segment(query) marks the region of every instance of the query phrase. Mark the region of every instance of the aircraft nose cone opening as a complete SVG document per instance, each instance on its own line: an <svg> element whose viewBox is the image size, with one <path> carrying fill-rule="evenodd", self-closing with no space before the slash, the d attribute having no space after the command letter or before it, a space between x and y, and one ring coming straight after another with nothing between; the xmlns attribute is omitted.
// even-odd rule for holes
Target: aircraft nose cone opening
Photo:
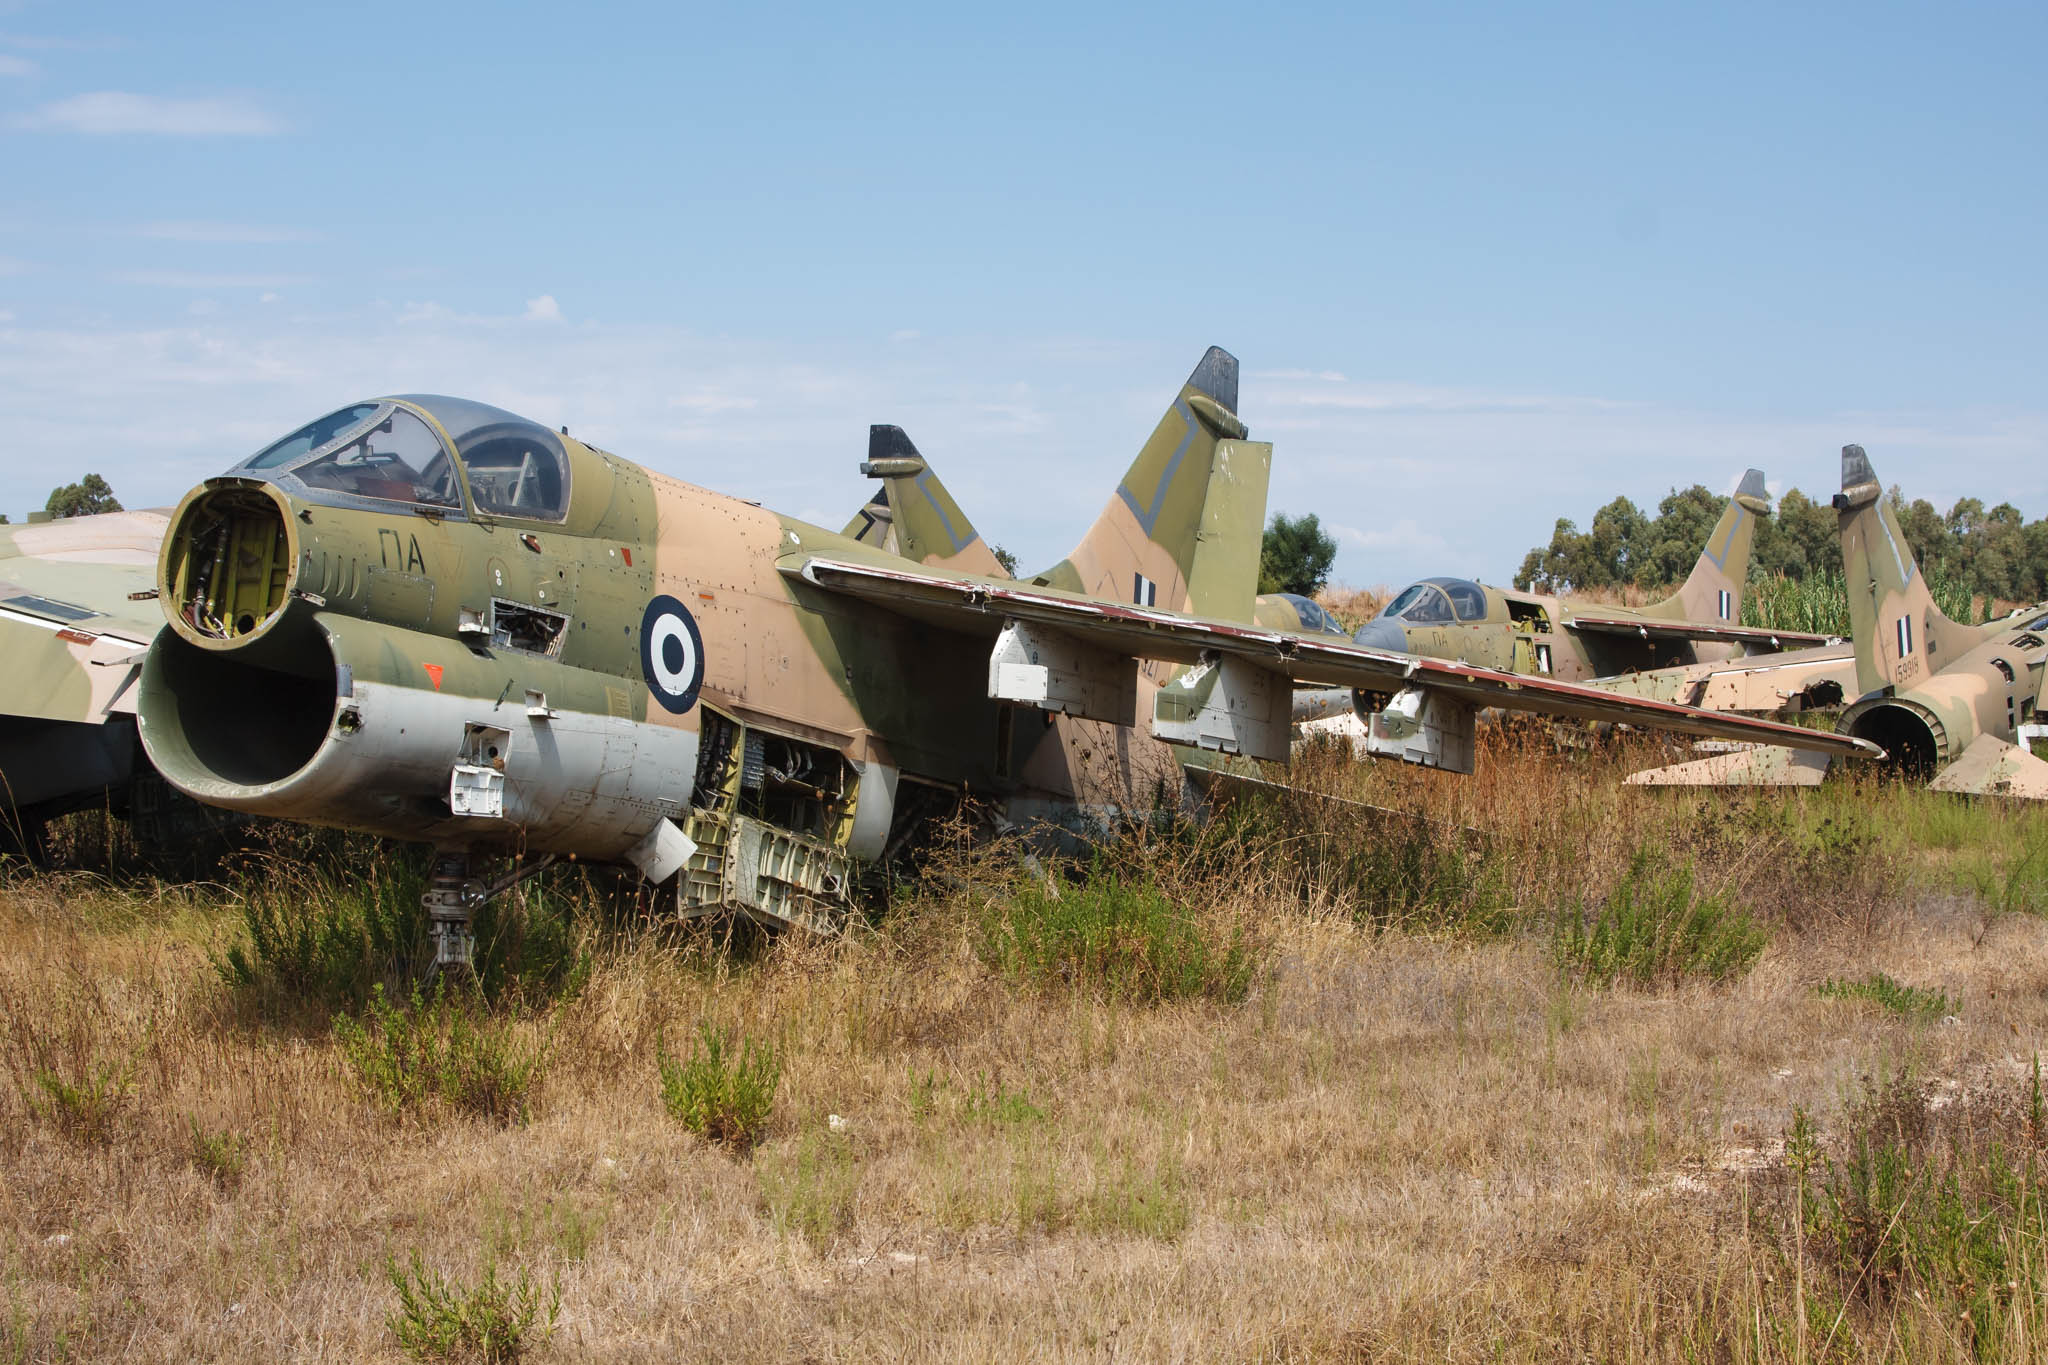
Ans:
<svg viewBox="0 0 2048 1365"><path fill-rule="evenodd" d="M183 638L211 649L243 643L265 632L287 607L295 574L295 539L280 496L264 483L240 479L215 479L189 495L177 513L159 563L159 597L170 624Z"/></svg>
<svg viewBox="0 0 2048 1365"><path fill-rule="evenodd" d="M1405 651L1407 647L1406 632L1396 621L1385 618L1376 618L1364 624L1353 637L1353 642L1361 647L1394 651Z"/></svg>

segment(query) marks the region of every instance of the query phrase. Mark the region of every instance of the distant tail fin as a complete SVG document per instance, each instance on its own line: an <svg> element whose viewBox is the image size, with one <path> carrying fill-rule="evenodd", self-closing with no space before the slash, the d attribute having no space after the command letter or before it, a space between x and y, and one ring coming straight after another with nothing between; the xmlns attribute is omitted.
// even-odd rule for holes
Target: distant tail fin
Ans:
<svg viewBox="0 0 2048 1365"><path fill-rule="evenodd" d="M1236 414L1239 362L1227 352L1212 346L1195 368L1080 544L1060 563L1032 581L1151 606L1243 622L1252 622L1272 446L1245 440L1246 428Z"/></svg>
<svg viewBox="0 0 2048 1365"><path fill-rule="evenodd" d="M1849 445L1842 448L1842 490L1832 501L1838 513L1844 570L1857 662L1859 692L1866 694L1884 687L1911 687L1924 680L1945 661L1960 656L1981 632L1948 619L1936 606L1908 542L1861 446Z"/></svg>
<svg viewBox="0 0 2048 1365"><path fill-rule="evenodd" d="M856 529L864 518L874 518L875 503L883 504L883 515L892 531L895 551L920 564L989 576L1010 576L900 426L871 425L868 461L861 466L862 474L882 480L884 486L847 531L858 539L867 540Z"/></svg>
<svg viewBox="0 0 2048 1365"><path fill-rule="evenodd" d="M1738 623L1742 596L1758 517L1771 515L1763 471L1748 469L1708 537L1705 547L1685 582L1674 595L1644 609L1646 614L1696 621Z"/></svg>

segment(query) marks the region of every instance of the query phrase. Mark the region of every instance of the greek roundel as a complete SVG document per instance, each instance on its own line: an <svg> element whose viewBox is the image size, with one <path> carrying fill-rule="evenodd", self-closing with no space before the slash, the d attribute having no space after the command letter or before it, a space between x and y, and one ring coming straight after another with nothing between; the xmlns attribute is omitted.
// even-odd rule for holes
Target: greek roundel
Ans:
<svg viewBox="0 0 2048 1365"><path fill-rule="evenodd" d="M665 709L677 715L688 711L697 700L703 677L703 642L697 623L680 601L663 594L650 600L643 617L640 646L643 675L654 698Z"/></svg>

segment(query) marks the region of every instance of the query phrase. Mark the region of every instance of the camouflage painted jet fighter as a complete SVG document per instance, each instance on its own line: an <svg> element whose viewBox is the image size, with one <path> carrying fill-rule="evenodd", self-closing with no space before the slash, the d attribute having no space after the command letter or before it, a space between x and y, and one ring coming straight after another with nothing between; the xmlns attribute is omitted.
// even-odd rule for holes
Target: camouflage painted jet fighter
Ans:
<svg viewBox="0 0 2048 1365"><path fill-rule="evenodd" d="M1908 775L1931 778L1935 790L2048 799L2048 766L2018 741L2041 707L2048 653L2048 603L1976 627L1951 621L1935 605L1901 528L1860 445L1842 448L1842 491L1835 497L1853 630L1857 699L1840 715L1838 731L1880 745L1891 764ZM1744 749L1631 776L1629 782L1646 785L1815 785L1824 777L1829 760L1774 747Z"/></svg>
<svg viewBox="0 0 2048 1365"><path fill-rule="evenodd" d="M1271 446L1244 440L1233 357L1209 351L1071 556L1029 583L929 565L651 471L510 413L461 399L409 395L358 402L314 421L189 492L172 515L156 578L167 629L148 652L136 711L148 755L176 787L232 809L431 841L438 847L428 901L441 963L467 960L471 910L538 862L487 883L476 859L512 851L630 864L686 914L724 908L775 923L831 928L842 922L859 869L899 849L926 818L971 793L1022 826L1082 827L1193 801L1175 745L1285 761L1293 681L1340 685L1399 714L1468 771L1474 709L1494 705L1850 753L1869 747L1850 739L1255 627L1251 618Z"/></svg>
<svg viewBox="0 0 2048 1365"><path fill-rule="evenodd" d="M1640 609L1585 603L1570 598L1494 587L1459 578L1427 578L1405 588L1353 637L1360 645L1462 659L1491 667L1576 681L1726 658L1739 651L1756 653L1828 644L1829 637L1740 626L1740 605L1757 517L1770 515L1762 471L1747 470L1684 584L1670 597Z"/></svg>

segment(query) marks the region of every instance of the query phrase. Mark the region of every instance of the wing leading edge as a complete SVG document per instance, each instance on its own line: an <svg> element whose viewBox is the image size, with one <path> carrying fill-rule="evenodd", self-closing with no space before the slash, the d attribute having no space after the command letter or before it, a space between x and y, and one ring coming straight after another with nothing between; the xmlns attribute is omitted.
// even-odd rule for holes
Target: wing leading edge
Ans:
<svg viewBox="0 0 2048 1365"><path fill-rule="evenodd" d="M792 554L779 561L780 572L823 590L856 598L944 629L992 639L990 696L1128 725L1135 722L1136 659L1161 660L1194 666L1158 693L1152 729L1161 739L1269 759L1285 759L1293 684L1344 686L1387 699L1382 712L1393 732L1448 735L1448 756L1413 760L1470 770L1470 720L1475 709L1494 706L1720 738L1779 744L1829 754L1877 757L1877 746L1851 737L1613 693L1585 686L1176 613L1003 580L922 572L900 561L871 563L845 556Z"/></svg>

